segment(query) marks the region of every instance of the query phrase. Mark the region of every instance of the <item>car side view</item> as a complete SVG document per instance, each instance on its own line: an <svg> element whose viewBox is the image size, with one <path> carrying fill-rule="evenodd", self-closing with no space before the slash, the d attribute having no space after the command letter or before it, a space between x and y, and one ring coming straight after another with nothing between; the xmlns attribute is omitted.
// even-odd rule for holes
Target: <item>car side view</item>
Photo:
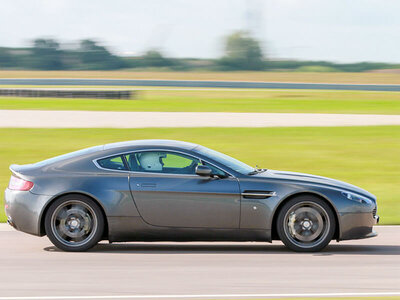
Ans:
<svg viewBox="0 0 400 300"><path fill-rule="evenodd" d="M320 251L332 241L366 238L376 236L373 227L378 221L376 197L363 189L337 180L305 174L253 168L229 156L196 144L169 140L138 140L97 146L63 155L30 165L10 165L12 174L9 185L5 192L5 206L8 223L18 230L38 236L46 235L56 247L66 251L85 251L96 245L101 239L112 242L133 241L264 241L281 240L290 250L306 252Z"/></svg>

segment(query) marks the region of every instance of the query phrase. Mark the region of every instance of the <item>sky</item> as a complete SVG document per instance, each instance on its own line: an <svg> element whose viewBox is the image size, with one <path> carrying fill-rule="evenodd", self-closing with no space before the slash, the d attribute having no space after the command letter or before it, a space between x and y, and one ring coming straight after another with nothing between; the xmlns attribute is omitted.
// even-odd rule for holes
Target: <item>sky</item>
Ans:
<svg viewBox="0 0 400 300"><path fill-rule="evenodd" d="M395 0L192 0L0 0L0 46L11 46L16 47L29 45L35 37L53 37L66 44L87 38L97 39L115 53L125 55L138 55L150 49L156 49L171 57L187 57L214 58L222 55L224 38L231 33L240 30L250 31L253 36L260 40L267 58L276 59L325 60L336 62L358 62L363 61L400 62L400 1Z"/></svg>

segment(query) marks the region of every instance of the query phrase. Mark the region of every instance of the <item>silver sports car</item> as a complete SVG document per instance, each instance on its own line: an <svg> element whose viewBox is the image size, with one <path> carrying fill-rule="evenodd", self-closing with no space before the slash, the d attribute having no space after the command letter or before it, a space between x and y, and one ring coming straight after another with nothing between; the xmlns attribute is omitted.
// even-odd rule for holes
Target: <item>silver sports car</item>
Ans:
<svg viewBox="0 0 400 300"><path fill-rule="evenodd" d="M279 239L292 250L308 252L322 250L332 240L360 239L377 236L372 227L378 222L376 197L363 189L337 180L305 174L253 168L231 157L199 145L185 142L165 140L138 140L97 146L63 155L30 165L10 165L12 174L9 185L5 192L5 209L9 224L21 231L39 236L47 235L54 245L65 251L84 251L94 246L102 239L112 242L126 241L269 241Z"/></svg>

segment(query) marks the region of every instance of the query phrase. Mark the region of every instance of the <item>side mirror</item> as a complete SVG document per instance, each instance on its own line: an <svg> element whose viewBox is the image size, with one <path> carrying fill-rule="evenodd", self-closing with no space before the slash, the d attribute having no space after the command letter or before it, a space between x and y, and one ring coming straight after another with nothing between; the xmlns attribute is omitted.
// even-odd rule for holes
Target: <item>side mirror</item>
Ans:
<svg viewBox="0 0 400 300"><path fill-rule="evenodd" d="M212 176L212 171L209 167L202 165L198 165L196 168L195 173L200 176Z"/></svg>

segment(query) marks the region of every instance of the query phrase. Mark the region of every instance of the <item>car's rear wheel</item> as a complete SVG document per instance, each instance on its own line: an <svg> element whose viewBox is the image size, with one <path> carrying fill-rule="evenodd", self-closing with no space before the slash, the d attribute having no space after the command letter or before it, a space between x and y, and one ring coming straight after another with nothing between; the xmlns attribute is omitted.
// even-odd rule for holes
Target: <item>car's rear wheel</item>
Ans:
<svg viewBox="0 0 400 300"><path fill-rule="evenodd" d="M277 221L277 231L280 238L287 247L295 251L302 252L314 252L319 251L326 247L332 239L335 232L335 218L332 210L326 202L319 198L311 195L297 196L285 203L279 213Z"/></svg>
<svg viewBox="0 0 400 300"><path fill-rule="evenodd" d="M45 228L47 236L56 247L65 251L85 251L96 245L101 239L104 229L104 217L98 205L91 199L82 195L74 195L70 194L59 198L51 204L45 216Z"/></svg>

